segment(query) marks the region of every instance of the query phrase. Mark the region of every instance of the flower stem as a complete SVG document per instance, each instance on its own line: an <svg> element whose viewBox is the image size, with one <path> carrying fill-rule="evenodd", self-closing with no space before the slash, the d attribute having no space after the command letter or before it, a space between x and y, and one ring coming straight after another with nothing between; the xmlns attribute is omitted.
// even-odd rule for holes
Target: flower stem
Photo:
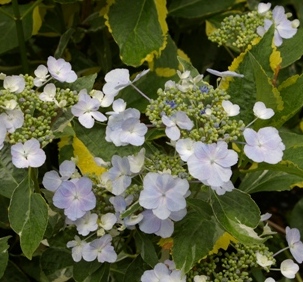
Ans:
<svg viewBox="0 0 303 282"><path fill-rule="evenodd" d="M12 5L15 23L16 25L16 29L18 41L19 48L21 59L22 66L24 74L29 72L29 67L26 52L25 40L23 26L22 20L19 9L18 1L16 0L12 0Z"/></svg>
<svg viewBox="0 0 303 282"><path fill-rule="evenodd" d="M138 92L145 98L150 102L152 100L148 97L139 89L133 84L131 83L130 85Z"/></svg>

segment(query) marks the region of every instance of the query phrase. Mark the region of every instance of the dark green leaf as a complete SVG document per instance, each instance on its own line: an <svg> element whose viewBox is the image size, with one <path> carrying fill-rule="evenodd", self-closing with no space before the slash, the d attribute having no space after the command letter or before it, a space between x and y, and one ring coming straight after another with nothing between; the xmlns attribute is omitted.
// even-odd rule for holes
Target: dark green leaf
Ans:
<svg viewBox="0 0 303 282"><path fill-rule="evenodd" d="M62 57L63 53L69 42L72 36L76 29L70 28L60 37L60 40L58 44L57 48L54 54L54 57L58 59Z"/></svg>
<svg viewBox="0 0 303 282"><path fill-rule="evenodd" d="M82 261L79 262L74 264L73 269L73 278L78 282L82 282L93 273L97 271L101 266L101 264L96 260L92 262L87 262L82 260Z"/></svg>
<svg viewBox="0 0 303 282"><path fill-rule="evenodd" d="M7 251L9 247L8 242L7 243L8 239L12 236L5 236L7 237L0 238L0 280L4 273L7 266L8 260L8 253Z"/></svg>

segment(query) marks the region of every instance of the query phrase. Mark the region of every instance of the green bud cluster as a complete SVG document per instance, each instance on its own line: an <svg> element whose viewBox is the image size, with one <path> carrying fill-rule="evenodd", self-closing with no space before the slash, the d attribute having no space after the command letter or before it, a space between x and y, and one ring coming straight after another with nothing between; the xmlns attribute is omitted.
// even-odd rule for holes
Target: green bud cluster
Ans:
<svg viewBox="0 0 303 282"><path fill-rule="evenodd" d="M34 78L27 74L23 76L25 83L25 89L20 93L10 93L9 90L4 89L0 90L0 113L5 111L15 101L17 104L16 108L21 110L24 115L24 122L22 127L17 129L16 131L8 135L8 139L11 144L14 144L20 142L24 142L32 138L36 138L40 142L43 147L52 141L53 135L51 128L59 112L75 104L78 100L77 92L69 89L65 89L57 88L56 95L56 99L58 103L64 109L58 109L58 105L53 102L42 101L39 97L40 93L34 89Z"/></svg>
<svg viewBox="0 0 303 282"><path fill-rule="evenodd" d="M257 11L253 11L243 14L231 15L227 17L222 21L221 26L209 35L209 39L219 45L225 45L238 48L242 50L246 48L258 35L256 31L258 26L264 26L264 16L257 13Z"/></svg>
<svg viewBox="0 0 303 282"><path fill-rule="evenodd" d="M228 250L224 252L220 251L216 254L207 257L207 259L201 261L188 273L187 277L187 281L193 281L193 277L196 275L204 275L208 277L207 281L220 282L224 281L235 282L249 282L254 280L250 276L251 269L256 267L260 267L257 263L256 257L256 253L258 252L263 255L267 256L270 260L275 262L273 255L269 250L264 244L256 245L245 245L240 243L236 243L233 251Z"/></svg>
<svg viewBox="0 0 303 282"><path fill-rule="evenodd" d="M149 171L154 172L164 172L169 170L170 171L172 175L176 175L181 178L190 178L190 176L186 170L182 165L182 161L178 155L164 155L163 153L157 152L153 154L146 158L145 162L145 166L147 167Z"/></svg>
<svg viewBox="0 0 303 282"><path fill-rule="evenodd" d="M189 130L180 129L181 134L181 138L190 138L196 141L201 141L205 143L214 143L219 140L223 140L227 142L236 140L240 137L245 126L242 120L239 121L232 117L229 117L222 106L222 100L228 100L230 97L225 91L219 88L213 89L215 88L204 81L200 82L200 86L188 87L186 91L180 91L177 85L166 90L158 89L158 98L151 101L146 110L146 113L153 125L157 127L163 126L162 124L161 117L165 115L169 117L179 111L185 112L189 118L193 121L194 125L193 129Z"/></svg>

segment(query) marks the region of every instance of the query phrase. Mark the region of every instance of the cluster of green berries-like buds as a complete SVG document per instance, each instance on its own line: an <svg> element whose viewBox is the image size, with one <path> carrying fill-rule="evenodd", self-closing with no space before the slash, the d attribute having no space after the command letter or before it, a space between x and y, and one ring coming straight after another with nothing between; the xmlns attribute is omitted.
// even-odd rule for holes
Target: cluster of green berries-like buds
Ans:
<svg viewBox="0 0 303 282"><path fill-rule="evenodd" d="M257 262L256 253L259 253L263 255L268 257L271 261L275 262L273 255L269 250L264 244L254 245L246 245L238 243L233 246L231 251L231 247L226 251L219 251L218 254L214 254L201 261L188 273L187 277L188 281L193 281L193 277L197 275L203 275L207 276L207 281L218 282L249 282L254 280L250 277L251 269L253 268L260 267Z"/></svg>
<svg viewBox="0 0 303 282"><path fill-rule="evenodd" d="M221 26L209 35L209 39L219 45L225 45L231 47L235 47L241 50L245 49L254 39L258 37L257 28L264 25L264 15L260 15L257 11L253 11L243 14L231 15L227 17L222 21Z"/></svg>
<svg viewBox="0 0 303 282"><path fill-rule="evenodd" d="M180 129L181 134L181 138L190 138L196 141L201 141L204 143L214 143L220 140L224 140L226 142L235 141L240 137L245 126L243 121L228 116L222 105L222 101L227 100L230 98L228 94L223 89L215 88L202 80L197 86L193 84L186 87L184 87L184 79L182 84L178 84L158 90L158 96L156 100L152 100L147 108L146 113L153 125L160 127L162 126L161 116L165 115L169 117L179 111L185 112L188 117L193 121L194 127L190 130Z"/></svg>

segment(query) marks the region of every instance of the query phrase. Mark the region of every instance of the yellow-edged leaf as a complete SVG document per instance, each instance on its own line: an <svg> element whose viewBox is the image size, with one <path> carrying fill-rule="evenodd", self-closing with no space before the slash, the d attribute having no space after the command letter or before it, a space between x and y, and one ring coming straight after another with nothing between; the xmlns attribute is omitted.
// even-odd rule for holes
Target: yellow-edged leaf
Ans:
<svg viewBox="0 0 303 282"><path fill-rule="evenodd" d="M41 15L39 10L39 6L36 6L33 11L33 22L32 35L36 35L40 29L42 25L42 20Z"/></svg>
<svg viewBox="0 0 303 282"><path fill-rule="evenodd" d="M217 254L220 249L228 250L227 249L231 241L236 243L237 241L233 236L226 232L216 241L216 242L213 248L209 253L209 255L213 254Z"/></svg>

